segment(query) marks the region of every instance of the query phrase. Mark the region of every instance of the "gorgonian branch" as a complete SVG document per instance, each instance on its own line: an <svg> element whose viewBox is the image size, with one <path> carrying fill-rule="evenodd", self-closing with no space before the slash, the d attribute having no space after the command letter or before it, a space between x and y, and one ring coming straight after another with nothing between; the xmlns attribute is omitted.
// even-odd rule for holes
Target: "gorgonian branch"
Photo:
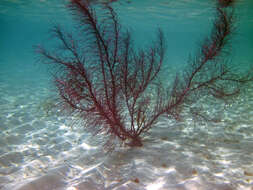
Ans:
<svg viewBox="0 0 253 190"><path fill-rule="evenodd" d="M74 36L64 31L59 27L53 28L54 36L59 42L60 48L50 51L40 47L38 51L45 63L56 65L60 72L54 74L55 83L62 101L69 108L80 115L86 123L85 127L89 129L96 135L103 132L117 138L131 146L142 146L141 135L148 131L158 122L160 117L168 114L180 120L180 112L184 105L196 101L196 95L208 94L216 98L226 98L240 92L240 85L253 80L253 74L240 76L232 71L228 66L225 57L228 53L227 48L234 29L234 16L233 9L229 9L234 1L218 0L212 32L201 45L199 53L190 60L188 66L181 75L176 76L174 83L170 91L158 80L164 59L165 49L165 40L162 31L158 31L157 38L150 46L140 49L135 47L129 31L124 31L119 23L117 15L113 8L108 4L98 5L99 12L92 6L88 0L71 0L69 4L70 9L78 21L78 28ZM202 114L195 114L205 118Z"/></svg>

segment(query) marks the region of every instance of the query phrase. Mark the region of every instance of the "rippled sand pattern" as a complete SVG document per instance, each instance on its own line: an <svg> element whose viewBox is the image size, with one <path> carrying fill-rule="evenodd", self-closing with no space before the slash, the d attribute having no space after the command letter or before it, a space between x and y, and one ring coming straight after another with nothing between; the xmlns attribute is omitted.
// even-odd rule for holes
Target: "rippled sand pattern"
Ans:
<svg viewBox="0 0 253 190"><path fill-rule="evenodd" d="M96 190L111 189L124 190L133 189L140 190L144 189L151 190L155 189L162 190L230 190L239 189L252 190L253 182L253 131L252 122L253 90L247 90L238 98L236 103L219 106L214 104L202 104L210 116L214 116L217 111L222 117L220 123L208 123L191 116L186 111L183 121L179 122L167 119L159 123L144 140L144 148L130 148L124 147L118 148L112 153L107 155L100 144L102 137L91 138L90 134L86 133L80 125L68 122L73 118L65 117L54 109L53 113L51 109L54 104L48 96L48 89L41 86L35 89L23 88L17 86L10 89L8 85L0 83L0 100L1 106L0 117L0 190L62 190Z"/></svg>

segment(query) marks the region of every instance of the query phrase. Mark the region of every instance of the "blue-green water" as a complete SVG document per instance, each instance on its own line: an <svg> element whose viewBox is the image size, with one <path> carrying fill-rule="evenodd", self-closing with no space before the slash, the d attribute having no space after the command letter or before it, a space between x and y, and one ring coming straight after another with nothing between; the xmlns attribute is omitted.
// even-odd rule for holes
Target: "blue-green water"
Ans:
<svg viewBox="0 0 253 190"><path fill-rule="evenodd" d="M251 85L233 102L226 104L216 101L212 102L212 107L204 102L200 102L208 113L221 114L223 118L221 123L202 123L193 120L191 116L186 114L184 121L178 122L172 120L161 121L144 140L144 148L119 148L112 154L106 155L100 145L100 136L94 140L78 123L72 124L72 118L63 116L56 110L52 110L54 103L52 99L56 94L51 80L50 69L37 61L37 56L34 51L34 46L40 44L47 46L53 45L49 32L50 28L57 22L70 31L73 23L73 18L64 5L65 1L47 0L27 1L1 0L0 5L0 131L0 189L7 190L17 189L22 190L58 190L115 189L162 190L166 189L209 190L241 189L253 190L253 90ZM194 54L200 42L210 31L214 10L214 1L208 0L130 0L126 1L120 0L112 4L117 12L123 27L128 27L133 34L133 38L138 46L148 44L152 38L157 27L161 27L166 34L167 48L165 66L170 69L172 74L186 64L189 54ZM231 59L231 64L247 68L253 65L253 2L249 0L239 0L235 5L237 28L232 40Z"/></svg>

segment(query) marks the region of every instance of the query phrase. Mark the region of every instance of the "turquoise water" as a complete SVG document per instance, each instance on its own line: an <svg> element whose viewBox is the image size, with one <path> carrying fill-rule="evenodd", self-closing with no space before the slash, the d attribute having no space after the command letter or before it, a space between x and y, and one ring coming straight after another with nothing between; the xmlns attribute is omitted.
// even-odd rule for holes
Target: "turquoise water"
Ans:
<svg viewBox="0 0 253 190"><path fill-rule="evenodd" d="M51 47L53 43L49 33L50 28L57 23L70 30L74 19L64 6L65 1L47 0L31 1L0 0L0 50L1 54L0 59L0 189L7 190L17 189L22 190L58 190L115 189L180 190L216 190L238 189L253 190L253 89L251 84L234 102L225 103L211 100L211 106L203 100L199 102L209 114L217 114L222 116L222 123L208 123L194 120L189 113L185 113L184 120L179 122L172 120L161 121L144 140L144 148L118 148L111 154L106 154L100 144L103 139L99 137L94 140L89 133L85 132L79 123L72 124L73 118L65 116L58 110L54 108L54 97L57 96L51 79L50 68L38 62L37 56L34 51L34 46L40 44ZM123 26L130 28L137 45L148 44L158 26L162 27L166 35L167 47L165 68L169 68L172 75L186 64L189 54L194 54L200 42L209 32L214 11L214 3L210 0L131 0L126 1L120 0L112 3L118 15ZM249 0L238 0L236 6L237 30L232 40L231 63L246 69L253 64L253 2Z"/></svg>

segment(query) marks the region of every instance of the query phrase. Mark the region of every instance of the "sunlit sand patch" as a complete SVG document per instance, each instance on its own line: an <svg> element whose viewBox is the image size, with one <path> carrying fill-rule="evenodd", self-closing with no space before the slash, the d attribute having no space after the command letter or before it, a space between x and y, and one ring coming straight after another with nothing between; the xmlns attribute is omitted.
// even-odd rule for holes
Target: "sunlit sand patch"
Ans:
<svg viewBox="0 0 253 190"><path fill-rule="evenodd" d="M59 129L62 130L68 130L70 128L64 124L63 124L59 126Z"/></svg>
<svg viewBox="0 0 253 190"><path fill-rule="evenodd" d="M230 167L228 166L232 163L231 162L230 160L218 160L218 163L222 164L223 165L225 166L223 167Z"/></svg>
<svg viewBox="0 0 253 190"><path fill-rule="evenodd" d="M146 188L148 190L158 190L163 187L166 182L165 182L163 178L160 178L155 181L147 185Z"/></svg>
<svg viewBox="0 0 253 190"><path fill-rule="evenodd" d="M171 167L163 169L165 170L165 173L171 173L176 172L176 171L175 167Z"/></svg>
<svg viewBox="0 0 253 190"><path fill-rule="evenodd" d="M69 187L65 190L78 190L78 188L74 187Z"/></svg>
<svg viewBox="0 0 253 190"><path fill-rule="evenodd" d="M91 146L85 143L82 143L80 146L83 148L87 150L96 149L96 147L95 146Z"/></svg>
<svg viewBox="0 0 253 190"><path fill-rule="evenodd" d="M215 173L214 175L218 177L224 177L224 173Z"/></svg>

